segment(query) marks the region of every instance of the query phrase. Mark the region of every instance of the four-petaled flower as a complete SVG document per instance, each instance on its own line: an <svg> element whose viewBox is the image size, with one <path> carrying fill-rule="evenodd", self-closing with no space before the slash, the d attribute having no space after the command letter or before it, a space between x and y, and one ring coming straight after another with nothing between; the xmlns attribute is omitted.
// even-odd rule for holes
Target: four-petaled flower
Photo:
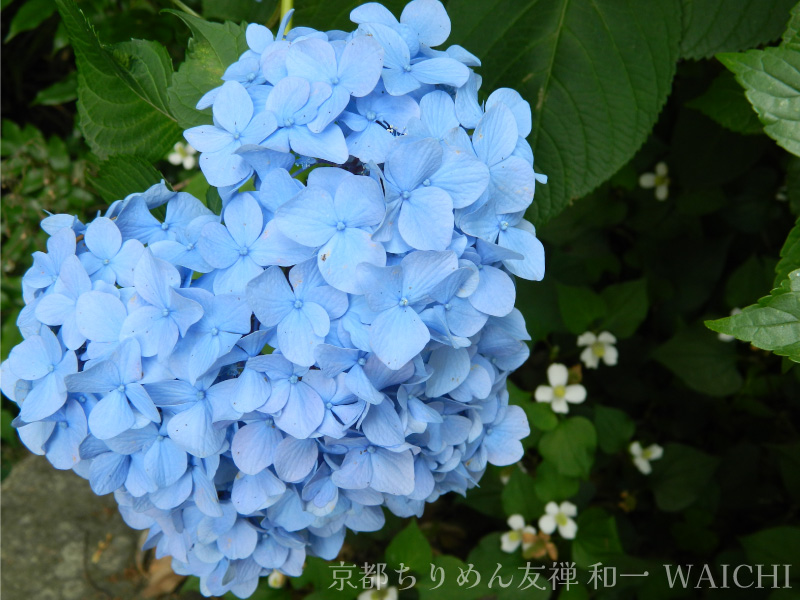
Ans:
<svg viewBox="0 0 800 600"><path fill-rule="evenodd" d="M581 384L568 384L568 380L569 374L567 368L563 364L555 363L549 366L547 372L549 385L539 385L536 389L534 395L537 402L546 402L550 403L553 412L565 414L569 412L569 403L575 404L582 403L586 398L586 389Z"/></svg>
<svg viewBox="0 0 800 600"><path fill-rule="evenodd" d="M573 519L577 514L577 509L575 505L567 501L561 502L560 504L550 501L545 507L545 514L540 518L538 522L540 530L547 534L552 534L557 528L560 535L566 539L574 539L578 528L576 523Z"/></svg>

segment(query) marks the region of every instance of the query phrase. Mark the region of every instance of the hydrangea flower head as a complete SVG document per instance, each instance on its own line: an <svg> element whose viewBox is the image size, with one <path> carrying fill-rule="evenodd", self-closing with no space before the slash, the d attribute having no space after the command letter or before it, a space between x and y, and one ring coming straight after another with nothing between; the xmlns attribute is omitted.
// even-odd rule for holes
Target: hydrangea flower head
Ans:
<svg viewBox="0 0 800 600"><path fill-rule="evenodd" d="M260 24L247 26L248 49L197 106L212 108L212 121L184 132L209 183L218 190L224 208L217 216L190 194L173 192L163 183L119 201L86 225L69 215L50 216L42 225L52 237L23 279L26 305L18 320L24 339L2 365L2 392L21 407L15 424L25 445L60 469L71 469L88 480L96 494L113 493L129 526L149 530L145 547L172 558L176 573L199 576L203 594L250 596L263 576L278 586L282 576L300 576L307 554L331 560L339 554L346 531L376 531L384 525L384 509L402 517L422 514L425 504L452 490L462 494L477 485L488 464L509 465L519 462L529 430L523 409L510 404L505 380L529 355L524 319L515 307L515 277L539 280L544 274L544 249L524 214L544 176L536 174L526 137L531 131L530 105L514 90L495 90L483 106L478 100L477 58L458 46L445 47L451 24L440 0L412 0L398 19L379 3L367 3L350 13L355 27L350 33L295 28L286 36L286 16L276 36ZM555 411L582 399L554 364L550 400ZM151 211L166 205L163 221Z"/></svg>

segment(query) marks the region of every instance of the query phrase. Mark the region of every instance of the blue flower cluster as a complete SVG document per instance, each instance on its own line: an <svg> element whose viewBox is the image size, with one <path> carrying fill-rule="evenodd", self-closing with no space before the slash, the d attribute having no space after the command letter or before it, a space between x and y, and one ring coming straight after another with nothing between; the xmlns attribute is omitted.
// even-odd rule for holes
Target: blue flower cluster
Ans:
<svg viewBox="0 0 800 600"><path fill-rule="evenodd" d="M398 20L380 4L368 3L350 13L358 28L352 33L296 28L275 37L260 24L247 27L248 51L224 72L224 84L204 96L198 107L212 107L214 124L188 129L184 136L199 152L202 171L224 202L219 216L189 194L170 191L163 183L119 201L87 225L70 215L48 216L41 225L52 237L23 279L26 306L17 321L24 338L3 364L2 391L21 408L15 424L25 445L60 469L74 469L99 494L114 493L127 524L150 531L146 545L172 557L175 572L200 576L204 594L250 596L262 576L276 570L297 577L307 554L334 559L347 531L375 531L384 525L383 506L399 516L421 515L425 502L476 486L488 463L506 465L519 461L528 426L523 410L509 403L505 377L528 358L526 326L515 304L514 276L537 280L543 276L543 248L523 215L543 177L533 172L530 105L511 89L500 89L478 102L478 59L459 46L438 50L450 33L450 20L439 0L412 0ZM166 204L163 222L150 211Z"/></svg>

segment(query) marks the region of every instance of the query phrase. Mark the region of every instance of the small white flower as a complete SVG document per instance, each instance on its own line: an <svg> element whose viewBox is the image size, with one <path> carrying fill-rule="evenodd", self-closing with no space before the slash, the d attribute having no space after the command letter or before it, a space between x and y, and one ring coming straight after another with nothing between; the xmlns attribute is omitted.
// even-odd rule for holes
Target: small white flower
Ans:
<svg viewBox="0 0 800 600"><path fill-rule="evenodd" d="M644 173L640 176L639 181L640 188L649 189L655 188L655 196L657 200L662 201L667 200L669 193L669 188L670 180L668 176L668 167L666 163L662 161L655 165L655 172Z"/></svg>
<svg viewBox="0 0 800 600"><path fill-rule="evenodd" d="M547 375L550 386L541 385L537 387L534 395L537 402L549 402L553 411L557 413L565 414L569 412L568 402L576 404L581 403L586 399L586 390L582 385L578 384L567 385L568 377L568 370L563 364L555 363L548 368Z"/></svg>
<svg viewBox="0 0 800 600"><path fill-rule="evenodd" d="M167 156L167 160L172 164L177 166L182 165L184 169L189 170L194 168L197 163L195 156L196 150L191 145L180 142L176 142L171 153Z"/></svg>
<svg viewBox="0 0 800 600"><path fill-rule="evenodd" d="M286 583L286 576L278 570L273 570L268 577L268 583L269 587L275 589L279 589L283 588Z"/></svg>
<svg viewBox="0 0 800 600"><path fill-rule="evenodd" d="M540 530L548 534L552 534L558 527L559 534L566 539L573 539L577 531L577 523L571 518L577 516L577 507L573 504L567 501L562 502L560 505L551 501L545 507L545 514L540 518L538 523Z"/></svg>
<svg viewBox="0 0 800 600"><path fill-rule="evenodd" d="M394 585L389 587L386 587L374 589L369 589L364 591L358 595L357 600L398 600L398 590Z"/></svg>
<svg viewBox="0 0 800 600"><path fill-rule="evenodd" d="M617 364L618 356L618 351L614 345L617 340L611 333L605 331L596 336L593 332L585 332L578 337L577 344L580 347L585 345L585 349L581 352L580 358L587 368L596 369L599 365L601 359L607 366L613 366Z"/></svg>
<svg viewBox="0 0 800 600"><path fill-rule="evenodd" d="M510 516L507 521L508 525L512 530L501 535L501 550L507 553L514 553L521 545L524 551L533 544L536 531L534 527L525 525L524 519L522 515L516 514Z"/></svg>
<svg viewBox="0 0 800 600"><path fill-rule="evenodd" d="M723 342L730 342L735 340L735 337L724 333L718 333L718 339ZM741 308L735 308L730 311L730 316L733 316L742 312Z"/></svg>
<svg viewBox="0 0 800 600"><path fill-rule="evenodd" d="M643 449L639 441L630 443L629 450L633 458L633 461L639 471L646 475L650 474L652 470L650 463L651 461L660 459L663 455L663 448L657 444L653 444Z"/></svg>

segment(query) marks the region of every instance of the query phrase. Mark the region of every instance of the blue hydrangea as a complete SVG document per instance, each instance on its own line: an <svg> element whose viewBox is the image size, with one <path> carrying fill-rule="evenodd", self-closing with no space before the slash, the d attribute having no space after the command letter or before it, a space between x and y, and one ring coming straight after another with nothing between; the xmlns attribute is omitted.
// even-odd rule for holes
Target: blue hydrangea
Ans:
<svg viewBox="0 0 800 600"><path fill-rule="evenodd" d="M544 251L524 213L545 177L534 172L532 152L525 139L531 130L530 104L512 89L496 90L480 103L479 59L456 45L444 49L451 23L440 0L412 0L398 18L373 2L352 11L354 32L286 29L287 17L275 36L261 24L247 26L248 50L224 72L222 85L203 96L197 108L212 107L213 123L186 130L185 137L200 153L201 171L223 200L222 214L216 216L198 199L159 184L114 203L105 214L84 225L74 215L51 215L41 224L51 238L22 280L26 306L17 321L24 338L2 365L2 392L21 407L15 424L25 445L60 469L74 469L99 494L113 493L129 526L149 530L145 546L172 558L175 572L200 576L203 594L249 596L272 569L298 577L308 554L334 560L347 531L376 531L384 525L384 508L400 516L421 515L426 502L476 486L488 464L509 465L523 457L521 441L530 431L523 411L510 403L505 379L529 357L524 319L515 306L515 277L538 280L544 276ZM165 205L163 222L152 212Z"/></svg>

